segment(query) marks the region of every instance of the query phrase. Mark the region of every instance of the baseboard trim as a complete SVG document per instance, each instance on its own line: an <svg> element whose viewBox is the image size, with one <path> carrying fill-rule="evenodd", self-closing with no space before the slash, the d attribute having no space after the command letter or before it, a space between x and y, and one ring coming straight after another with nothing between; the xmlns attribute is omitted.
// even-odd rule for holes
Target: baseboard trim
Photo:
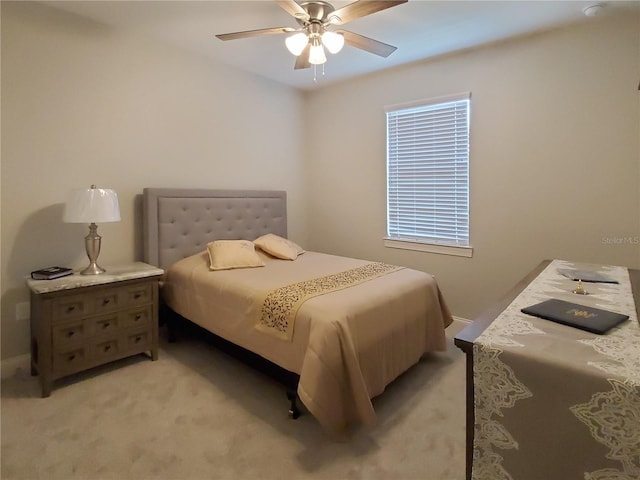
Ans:
<svg viewBox="0 0 640 480"><path fill-rule="evenodd" d="M474 323L470 320L465 318L454 316L453 317L454 321L457 321L462 322L466 324L469 324Z"/></svg>
<svg viewBox="0 0 640 480"><path fill-rule="evenodd" d="M0 375L1 379L4 379L12 377L20 370L28 372L30 369L30 353L21 355L2 360L0 363Z"/></svg>

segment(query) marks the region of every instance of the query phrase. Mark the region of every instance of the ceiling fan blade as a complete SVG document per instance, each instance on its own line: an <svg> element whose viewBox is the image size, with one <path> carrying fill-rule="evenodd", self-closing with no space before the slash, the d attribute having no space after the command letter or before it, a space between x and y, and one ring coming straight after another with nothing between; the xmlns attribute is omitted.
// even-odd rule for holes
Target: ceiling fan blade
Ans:
<svg viewBox="0 0 640 480"><path fill-rule="evenodd" d="M275 28L261 29L238 32L223 34L219 34L215 36L224 41L252 37L271 34L279 34L293 32L299 30L291 27L277 27Z"/></svg>
<svg viewBox="0 0 640 480"><path fill-rule="evenodd" d="M309 68L311 65L309 61L310 44L307 45L301 54L297 56L294 68L296 70Z"/></svg>
<svg viewBox="0 0 640 480"><path fill-rule="evenodd" d="M297 19L305 21L309 20L309 15L298 3L293 0L276 0L277 4L288 13Z"/></svg>
<svg viewBox="0 0 640 480"><path fill-rule="evenodd" d="M385 9L393 7L407 2L409 0L358 0L353 3L347 5L329 14L328 19L331 24L338 25L342 25L355 19L369 15Z"/></svg>
<svg viewBox="0 0 640 480"><path fill-rule="evenodd" d="M344 35L345 43L349 45L369 52L383 57L387 57L397 49L397 47L357 34L349 31L341 30L336 30L336 32Z"/></svg>

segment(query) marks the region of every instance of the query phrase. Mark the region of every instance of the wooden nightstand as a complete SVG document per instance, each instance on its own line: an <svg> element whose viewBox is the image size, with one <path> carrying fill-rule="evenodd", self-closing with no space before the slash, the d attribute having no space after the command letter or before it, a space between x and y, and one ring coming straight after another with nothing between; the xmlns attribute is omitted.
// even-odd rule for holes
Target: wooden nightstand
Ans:
<svg viewBox="0 0 640 480"><path fill-rule="evenodd" d="M158 281L164 270L141 262L128 265L108 268L106 274L94 275L75 274L52 280L28 280L27 284L31 290L31 373L40 375L43 398L50 395L54 380L118 359L149 351L152 360L158 360Z"/></svg>

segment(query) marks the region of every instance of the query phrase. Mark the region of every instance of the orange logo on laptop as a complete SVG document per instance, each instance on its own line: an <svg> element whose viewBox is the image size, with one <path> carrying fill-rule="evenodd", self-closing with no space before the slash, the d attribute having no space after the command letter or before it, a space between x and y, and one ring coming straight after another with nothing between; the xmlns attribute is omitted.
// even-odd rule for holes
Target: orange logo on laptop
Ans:
<svg viewBox="0 0 640 480"><path fill-rule="evenodd" d="M574 316L583 318L587 319L592 318L597 316L597 314L595 313L591 313L587 311L574 308L566 312L569 314L573 314Z"/></svg>

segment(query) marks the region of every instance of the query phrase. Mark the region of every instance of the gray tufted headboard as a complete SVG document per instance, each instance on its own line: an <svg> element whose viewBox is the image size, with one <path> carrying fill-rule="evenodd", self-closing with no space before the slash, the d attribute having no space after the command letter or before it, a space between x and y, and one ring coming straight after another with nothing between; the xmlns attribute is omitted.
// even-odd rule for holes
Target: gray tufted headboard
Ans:
<svg viewBox="0 0 640 480"><path fill-rule="evenodd" d="M205 250L208 242L220 239L241 239L252 240L266 233L273 233L287 238L286 191L220 190L161 188L145 188L143 192L144 242L144 262L164 268L183 258Z"/></svg>

